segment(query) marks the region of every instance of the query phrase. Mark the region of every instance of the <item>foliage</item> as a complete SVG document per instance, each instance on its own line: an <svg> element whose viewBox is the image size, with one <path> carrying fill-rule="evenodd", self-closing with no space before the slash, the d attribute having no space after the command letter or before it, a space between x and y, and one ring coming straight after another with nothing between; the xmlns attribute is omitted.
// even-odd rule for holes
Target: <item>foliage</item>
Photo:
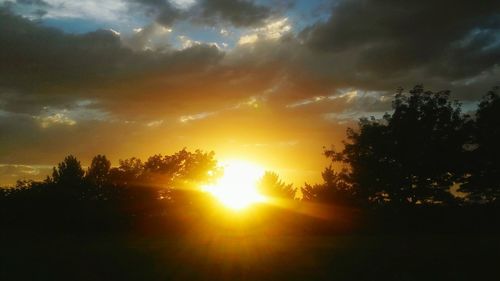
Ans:
<svg viewBox="0 0 500 281"><path fill-rule="evenodd" d="M381 119L363 118L358 121L358 129L348 128L343 150L327 149L324 155L335 164L345 167L339 172L335 172L330 165L323 173L324 183L312 186L307 184L302 189L303 200L337 203L345 202L392 205L453 204L461 202L453 194L452 189L460 184L459 191L466 192L466 202L494 202L500 195L500 132L500 99L496 93L497 87L485 96L479 106L474 118L462 113L460 104L450 100L450 91L433 92L424 90L423 86L416 86L407 93L400 88L394 97L392 113L386 113Z"/></svg>
<svg viewBox="0 0 500 281"><path fill-rule="evenodd" d="M363 198L373 202L389 202L395 204L413 204L445 202L450 200L450 188L460 176L460 169L457 165L461 160L463 145L467 136L463 130L467 117L461 114L460 104L450 101L448 91L437 92L425 91L422 86L417 86L405 94L401 89L397 92L393 105L394 113L385 115L382 120L370 119L361 119L359 123L359 131L348 130L348 140L343 151L336 156L350 166L353 186Z"/></svg>
<svg viewBox="0 0 500 281"><path fill-rule="evenodd" d="M105 186L109 183L109 178L111 167L111 162L103 155L96 155L92 160L91 164L86 173L85 177L88 182L96 186L101 188Z"/></svg>
<svg viewBox="0 0 500 281"><path fill-rule="evenodd" d="M355 191L352 187L347 170L342 170L339 172L335 172L331 165L323 171L322 176L324 183L313 185L306 184L301 190L302 194L302 199L306 201L325 203L340 205L356 205L356 200Z"/></svg>
<svg viewBox="0 0 500 281"><path fill-rule="evenodd" d="M68 155L62 162L57 165L59 166L53 168L53 172L52 177L50 181L57 185L64 186L72 187L76 187L82 184L84 177L85 173L79 161L72 155Z"/></svg>
<svg viewBox="0 0 500 281"><path fill-rule="evenodd" d="M475 122L471 122L471 142L467 154L467 162L466 175L462 182L461 191L469 192L471 200L490 201L496 201L500 199L500 97L498 94L498 88L493 88L482 100L475 115Z"/></svg>

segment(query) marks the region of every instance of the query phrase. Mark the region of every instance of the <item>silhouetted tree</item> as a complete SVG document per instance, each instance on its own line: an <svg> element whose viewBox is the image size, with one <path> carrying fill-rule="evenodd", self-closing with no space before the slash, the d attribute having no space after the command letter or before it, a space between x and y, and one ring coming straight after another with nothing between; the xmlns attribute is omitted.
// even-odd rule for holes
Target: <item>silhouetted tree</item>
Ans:
<svg viewBox="0 0 500 281"><path fill-rule="evenodd" d="M119 160L119 166L110 170L110 179L113 185L118 186L125 186L137 183L139 178L143 172L143 164L141 160L137 158L133 157L128 159L123 160Z"/></svg>
<svg viewBox="0 0 500 281"><path fill-rule="evenodd" d="M180 158L182 163L181 167L178 172L177 177L182 180L188 180L198 185L213 182L216 178L222 174L221 170L217 165L217 161L215 158L215 154L213 151L209 152L204 152L200 150L196 150L194 153L186 151L186 149L184 149L177 153L176 152L176 157Z"/></svg>
<svg viewBox="0 0 500 281"><path fill-rule="evenodd" d="M322 172L323 183L314 185L305 184L305 186L301 188L302 196L302 200L307 201L326 203L338 205L352 205L356 204L356 194L349 180L347 170L344 169L339 172L335 172L331 165Z"/></svg>
<svg viewBox="0 0 500 281"><path fill-rule="evenodd" d="M102 187L108 184L111 167L111 162L103 155L96 155L92 160L91 164L88 169L85 176L86 180L91 184L97 187Z"/></svg>
<svg viewBox="0 0 500 281"><path fill-rule="evenodd" d="M277 173L267 171L263 176L258 183L258 188L260 192L264 195L274 198L287 199L294 199L296 192L296 188L294 188L292 184L287 184L281 180Z"/></svg>
<svg viewBox="0 0 500 281"><path fill-rule="evenodd" d="M347 135L348 140L343 150L339 152L332 150L326 154L334 160L343 162L350 167L350 177L354 188L359 196L373 202L389 202L395 204L409 204L447 202L453 198L449 191L454 182L460 178L460 164L462 160L463 145L466 141L467 135L463 129L467 116L462 115L459 103L450 101L448 91L433 92L424 90L423 86L417 86L405 94L402 89L398 91L393 102L394 113L385 115L382 119L364 118L360 120L358 131L348 128Z"/></svg>
<svg viewBox="0 0 500 281"><path fill-rule="evenodd" d="M200 150L196 150L194 153L187 151L185 148L169 157L169 161L175 163L175 169L168 180L169 189L163 190L162 197L169 198L171 202L182 206L193 205L195 201L199 201L201 195L200 192L200 186L214 182L221 174L221 169L217 165L214 152L204 152Z"/></svg>
<svg viewBox="0 0 500 281"><path fill-rule="evenodd" d="M470 193L469 198L475 200L492 202L497 201L500 197L500 97L497 92L499 87L496 87L485 96L480 103L473 122L471 130L472 140L468 150L469 154L467 172L460 190L466 192Z"/></svg>
<svg viewBox="0 0 500 281"><path fill-rule="evenodd" d="M59 163L58 166L53 168L52 179L51 177L52 182L59 186L72 187L77 187L82 185L85 173L79 161L72 155L68 155L70 156L66 156L63 162Z"/></svg>
<svg viewBox="0 0 500 281"><path fill-rule="evenodd" d="M199 150L197 150L193 153L184 149L174 154L163 156L160 154L152 156L144 163L144 170L141 176L142 181L158 183L168 187L177 187L189 185L199 185L215 178L214 174L217 174L217 162L214 158L214 152L205 153Z"/></svg>

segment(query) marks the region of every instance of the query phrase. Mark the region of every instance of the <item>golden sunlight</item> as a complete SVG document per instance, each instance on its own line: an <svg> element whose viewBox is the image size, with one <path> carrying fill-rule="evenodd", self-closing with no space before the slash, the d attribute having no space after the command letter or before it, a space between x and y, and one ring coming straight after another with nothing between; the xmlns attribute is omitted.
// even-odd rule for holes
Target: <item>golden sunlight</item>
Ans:
<svg viewBox="0 0 500 281"><path fill-rule="evenodd" d="M205 186L204 190L210 193L225 206L234 210L241 210L255 203L266 201L266 198L258 192L256 185L258 180L263 176L264 172L263 168L255 164L240 160L229 160L227 161L223 161L224 175L213 185Z"/></svg>

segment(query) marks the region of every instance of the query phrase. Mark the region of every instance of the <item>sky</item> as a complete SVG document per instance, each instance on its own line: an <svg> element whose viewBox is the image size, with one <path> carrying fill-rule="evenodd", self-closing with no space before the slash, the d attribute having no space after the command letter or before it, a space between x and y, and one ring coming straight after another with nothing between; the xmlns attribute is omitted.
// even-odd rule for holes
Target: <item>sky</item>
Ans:
<svg viewBox="0 0 500 281"><path fill-rule="evenodd" d="M73 154L86 166L96 154L105 154L116 166L119 159L138 157L144 159L155 154L172 154L181 149L215 151L218 160L239 159L255 163L280 174L284 180L298 184L320 182L321 172L328 163L322 154L324 147L341 147L347 126L354 127L360 117L380 116L391 111L391 100L397 88L409 89L418 83L433 91L451 90L453 99L461 100L465 110L470 110L487 91L500 83L500 1L352 0L78 0L0 0L0 185L9 185L22 178L42 179L67 155Z"/></svg>

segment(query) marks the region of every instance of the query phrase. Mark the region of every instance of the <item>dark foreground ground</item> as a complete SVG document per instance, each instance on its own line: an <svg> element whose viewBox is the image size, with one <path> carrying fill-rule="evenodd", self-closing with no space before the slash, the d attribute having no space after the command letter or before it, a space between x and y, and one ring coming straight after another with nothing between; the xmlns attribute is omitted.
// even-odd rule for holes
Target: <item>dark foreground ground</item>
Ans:
<svg viewBox="0 0 500 281"><path fill-rule="evenodd" d="M12 234L3 233L1 238L0 261L0 280L184 280L397 280L500 280L500 238L496 235L460 235L452 234L432 235L428 234L387 236L381 235L294 236L222 235L206 235L197 232L186 236L92 234L78 235L62 234L40 235L36 233Z"/></svg>

